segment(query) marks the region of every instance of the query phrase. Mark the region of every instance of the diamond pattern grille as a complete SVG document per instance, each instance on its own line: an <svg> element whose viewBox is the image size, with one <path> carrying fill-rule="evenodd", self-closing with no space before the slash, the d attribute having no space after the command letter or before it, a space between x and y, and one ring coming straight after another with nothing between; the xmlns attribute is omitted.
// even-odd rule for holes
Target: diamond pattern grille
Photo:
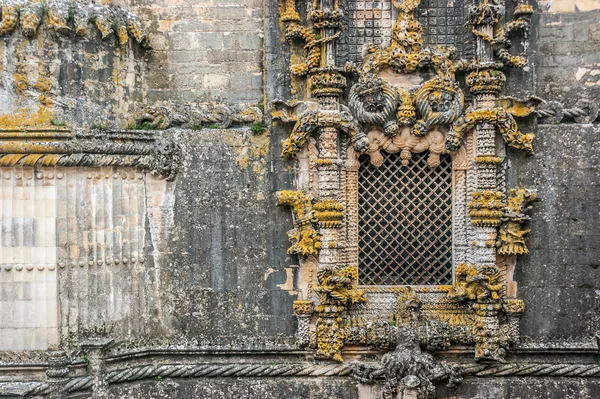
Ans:
<svg viewBox="0 0 600 399"><path fill-rule="evenodd" d="M402 166L399 154L384 154L386 158L382 166L378 168L370 164L368 157L362 156L359 177L359 285L431 285L452 284L452 174L451 161L449 155L442 155L440 167L432 169L427 165L428 153L413 154L408 166Z"/></svg>

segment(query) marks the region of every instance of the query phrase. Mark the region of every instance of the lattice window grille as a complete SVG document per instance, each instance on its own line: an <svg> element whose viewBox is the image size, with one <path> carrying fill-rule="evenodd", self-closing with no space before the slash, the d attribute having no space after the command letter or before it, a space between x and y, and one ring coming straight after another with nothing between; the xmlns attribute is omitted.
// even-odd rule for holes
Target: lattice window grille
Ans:
<svg viewBox="0 0 600 399"><path fill-rule="evenodd" d="M384 154L385 158L383 165L378 168L371 164L367 156L361 157L359 176L359 285L443 285L452 283L452 173L450 155L442 155L440 166L433 169L428 166L427 160L429 152L419 154L413 154L408 166L402 166L399 154Z"/></svg>

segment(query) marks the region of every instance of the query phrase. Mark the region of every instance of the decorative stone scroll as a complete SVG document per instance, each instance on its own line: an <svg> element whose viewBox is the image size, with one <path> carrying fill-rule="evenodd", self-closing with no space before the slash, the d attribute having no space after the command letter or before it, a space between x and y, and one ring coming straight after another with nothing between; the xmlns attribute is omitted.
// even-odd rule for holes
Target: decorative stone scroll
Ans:
<svg viewBox="0 0 600 399"><path fill-rule="evenodd" d="M292 53L291 75L306 79L309 98L277 100L273 103L273 118L293 124L289 138L283 142L282 158L296 162L297 177L295 191L280 193L280 205L291 205L296 219L290 252L299 255L300 268L318 266L310 288L302 290L293 307L298 318L300 344L316 349L318 356L342 361L344 343L381 349L398 348L396 352L385 355L379 368L366 370L367 376L385 376L384 397L428 397L437 372L431 358L421 350L444 350L454 345L474 346L476 360L504 361L505 349L519 341L518 321L525 305L506 290L506 267L502 257L528 253L523 239L528 230L522 226L529 218L524 214L536 195L524 189L512 190L508 196L503 182L505 151L496 145L496 132L508 145L533 155L533 134L520 132L517 119L534 113L541 100L534 98L524 101L500 96L506 80L505 67L524 67L527 62L522 56L509 53L509 36L521 31L526 37L533 8L523 0L516 7L513 20L501 25L504 3L474 3L467 9L477 56L473 60L457 59L454 47L425 45L422 26L415 14L420 0L391 0L396 17L389 36L365 45L360 64L349 62L339 67L335 49L341 33L348 29L352 39L355 26L344 26L344 17L337 1L315 0L310 9L306 25L301 25L295 0L285 0L280 22L286 26L286 40L304 45L302 53ZM452 159L453 187L453 284L433 286L356 286L361 268L358 256L358 201L360 156L369 156L372 165L379 167L389 153L399 152L403 167L410 168L411 154L427 152L429 168L438 168L441 156L448 153ZM336 203L336 223L320 224L312 203ZM318 251L299 251L295 249L310 229L311 242L319 242ZM458 78L463 77L473 97L467 105ZM383 15L359 14L366 18Z"/></svg>

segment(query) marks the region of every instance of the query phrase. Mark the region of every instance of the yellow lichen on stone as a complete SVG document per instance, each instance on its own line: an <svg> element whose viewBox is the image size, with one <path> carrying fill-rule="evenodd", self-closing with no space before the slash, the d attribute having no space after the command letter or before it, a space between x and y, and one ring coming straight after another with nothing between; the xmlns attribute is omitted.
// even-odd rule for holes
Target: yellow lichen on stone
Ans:
<svg viewBox="0 0 600 399"><path fill-rule="evenodd" d="M51 122L53 118L52 112L46 107L40 106L37 111L32 113L29 109L20 109L15 112L4 114L0 114L0 126L4 128L9 127L47 126L51 126Z"/></svg>
<svg viewBox="0 0 600 399"><path fill-rule="evenodd" d="M314 309L320 314L317 323L317 355L332 359L339 362L343 361L341 353L343 347L348 338L348 331L342 326L343 320L342 313L349 305L366 302L365 291L356 287L357 277L357 270L354 265L341 268L329 267L322 267L317 273L318 284L313 287L319 298L319 304Z"/></svg>
<svg viewBox="0 0 600 399"><path fill-rule="evenodd" d="M480 227L496 227L500 225L502 217L504 213L504 194L499 191L487 191L473 193L473 201L468 202L469 215L471 218L473 224Z"/></svg>
<svg viewBox="0 0 600 399"><path fill-rule="evenodd" d="M529 191L525 189L511 189L506 206L504 210L504 216L502 219L502 223L499 228L497 242L497 253L501 255L517 255L528 254L529 252L525 242L525 237L531 230L523 227L530 217L526 214L527 210L531 208L530 204L537 199L537 193Z"/></svg>
<svg viewBox="0 0 600 399"><path fill-rule="evenodd" d="M44 76L40 76L34 86L38 90L42 92L38 95L38 99L42 105L49 107L53 105L54 102L51 96L51 82L49 78Z"/></svg>
<svg viewBox="0 0 600 399"><path fill-rule="evenodd" d="M319 222L319 226L323 228L338 228L341 224L343 217L343 205L335 200L324 200L318 202L314 204L315 216Z"/></svg>
<svg viewBox="0 0 600 399"><path fill-rule="evenodd" d="M95 24L97 28L100 33L103 40L107 38L112 32L111 25L112 21L108 20L105 16L97 15L95 20Z"/></svg>
<svg viewBox="0 0 600 399"><path fill-rule="evenodd" d="M318 221L314 215L311 197L309 197L300 190L295 191L287 190L278 192L278 204L292 207L294 218L294 228L288 232L288 238L292 244L287 253L305 256L318 254L322 246L319 235L314 226Z"/></svg>
<svg viewBox="0 0 600 399"><path fill-rule="evenodd" d="M241 134L237 131L225 130L223 137L223 141L227 144L232 147L235 163L241 168L245 170L250 168L254 173L261 182L264 177L264 168L269 150L270 138L268 131L259 135L255 135L248 133Z"/></svg>
<svg viewBox="0 0 600 399"><path fill-rule="evenodd" d="M5 4L2 7L2 18L0 24L0 34L5 35L12 32L16 28L18 20L18 12L15 6Z"/></svg>
<svg viewBox="0 0 600 399"><path fill-rule="evenodd" d="M13 76L15 83L15 93L22 96L29 87L27 75L19 73L14 73Z"/></svg>
<svg viewBox="0 0 600 399"><path fill-rule="evenodd" d="M495 267L485 266L478 267L474 265L464 264L458 264L455 274L455 282L451 291L447 294L451 298L459 301L468 300L474 301L487 300L495 301L499 299L499 293L503 285L499 283L499 275L498 271Z"/></svg>
<svg viewBox="0 0 600 399"><path fill-rule="evenodd" d="M124 26L119 26L116 32L119 42L120 45L123 46L127 44L129 39L127 28Z"/></svg>

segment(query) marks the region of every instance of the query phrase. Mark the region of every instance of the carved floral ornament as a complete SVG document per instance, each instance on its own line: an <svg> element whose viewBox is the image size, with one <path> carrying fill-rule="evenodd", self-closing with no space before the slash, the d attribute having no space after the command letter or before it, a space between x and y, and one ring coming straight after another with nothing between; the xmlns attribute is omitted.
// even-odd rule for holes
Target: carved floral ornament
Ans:
<svg viewBox="0 0 600 399"><path fill-rule="evenodd" d="M476 38L478 59L456 59L454 47L424 46L422 28L415 15L419 0L392 0L398 16L392 30L391 42L387 47L367 46L361 63L338 66L333 55L336 41L345 27L338 1L314 0L308 7L307 25L302 25L294 0L284 0L281 17L288 41L305 43L303 55L294 53L290 73L297 78L307 77L307 98L273 102L273 118L294 125L282 146L282 158L296 162L298 173L295 190L279 192L279 204L292 207L295 228L288 233L292 244L288 253L298 255L301 268L316 268L293 308L299 320L299 343L315 349L318 356L342 361L343 346L350 344L385 350L396 346L396 354L384 357L381 371L357 372L362 380L386 379L387 398L405 389L414 389L423 398L431 388L431 382L443 374L452 381L451 372L435 373L432 361L420 349L444 350L453 345L473 345L476 360L502 361L509 345L519 343L518 321L525 305L506 291L506 266L516 255L528 253L525 241L528 204L537 196L524 188L508 190L503 184L505 148L496 146L496 132L508 146L533 154L533 134L520 132L516 119L533 114L540 99L533 98L525 102L509 97L500 97L506 79L505 68L526 66L525 57L509 53L508 33L521 30L527 36L532 7L521 0L514 13L514 20L502 26L503 4L475 3L469 8L469 20ZM452 156L453 182L453 227L454 285L432 286L357 286L358 250L358 158L365 154L376 168L382 165L388 153L399 153L403 167L410 168L411 154L428 152L428 167L437 168L444 153ZM456 76L464 76L473 99L468 106ZM400 360L402 351L413 358Z"/></svg>

